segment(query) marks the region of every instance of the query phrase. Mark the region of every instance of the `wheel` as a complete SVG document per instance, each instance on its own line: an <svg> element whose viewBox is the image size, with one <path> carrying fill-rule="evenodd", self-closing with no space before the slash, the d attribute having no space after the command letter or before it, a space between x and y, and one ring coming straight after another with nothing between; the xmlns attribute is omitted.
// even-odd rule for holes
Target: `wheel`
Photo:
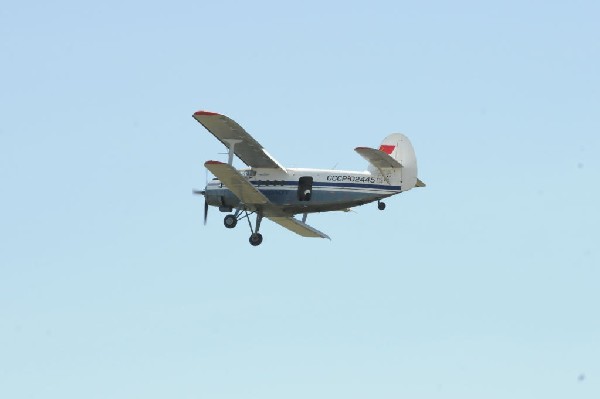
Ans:
<svg viewBox="0 0 600 399"><path fill-rule="evenodd" d="M250 244L254 246L258 246L259 245L262 243L263 239L262 235L259 233L254 233L250 236L249 240Z"/></svg>
<svg viewBox="0 0 600 399"><path fill-rule="evenodd" d="M233 215L226 215L224 219L224 224L226 228L234 228L237 224L237 220L235 216Z"/></svg>
<svg viewBox="0 0 600 399"><path fill-rule="evenodd" d="M378 201L378 209L380 210L384 210L386 206L386 204L385 203L380 201L379 203Z"/></svg>

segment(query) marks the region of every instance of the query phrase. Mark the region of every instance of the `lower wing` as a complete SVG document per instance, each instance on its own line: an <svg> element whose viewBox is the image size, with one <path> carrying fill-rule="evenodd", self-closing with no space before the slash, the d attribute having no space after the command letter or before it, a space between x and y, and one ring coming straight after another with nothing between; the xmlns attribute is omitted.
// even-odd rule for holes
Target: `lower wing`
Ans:
<svg viewBox="0 0 600 399"><path fill-rule="evenodd" d="M330 239L330 237L316 229L292 217L268 217L269 219L283 227L300 235L304 237L317 237Z"/></svg>
<svg viewBox="0 0 600 399"><path fill-rule="evenodd" d="M255 187L238 171L230 165L217 161L207 161L204 166L209 170L235 195L245 204L258 208L270 208L274 210L280 207L270 202L268 198ZM330 239L327 235L296 219L292 217L266 216L271 220L283 227L300 235L306 237L318 237Z"/></svg>

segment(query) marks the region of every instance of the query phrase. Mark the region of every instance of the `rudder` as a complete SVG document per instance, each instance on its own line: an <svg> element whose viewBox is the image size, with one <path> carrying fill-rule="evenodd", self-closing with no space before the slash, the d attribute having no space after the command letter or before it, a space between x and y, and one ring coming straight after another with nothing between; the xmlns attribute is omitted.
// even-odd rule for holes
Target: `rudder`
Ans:
<svg viewBox="0 0 600 399"><path fill-rule="evenodd" d="M398 133L393 133L386 137L382 142L379 148L379 150L389 155L402 165L399 172L401 177L401 183L402 191L406 191L409 190L417 185L417 165L416 156L412 145L409 139L404 134ZM379 173L378 169L369 164L369 171L372 173Z"/></svg>

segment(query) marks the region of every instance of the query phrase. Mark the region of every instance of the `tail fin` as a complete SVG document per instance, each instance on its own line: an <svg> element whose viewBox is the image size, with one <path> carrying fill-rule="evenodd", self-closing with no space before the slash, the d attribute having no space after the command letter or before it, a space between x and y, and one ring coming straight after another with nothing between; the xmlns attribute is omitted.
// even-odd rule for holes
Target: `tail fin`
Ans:
<svg viewBox="0 0 600 399"><path fill-rule="evenodd" d="M415 153L412 145L408 137L400 133L393 133L386 137L380 145L379 150L389 155L403 166L397 172L400 176L402 191L406 191L416 186L420 186L417 176L417 163ZM372 173L379 173L379 170L373 165L369 165L369 171Z"/></svg>

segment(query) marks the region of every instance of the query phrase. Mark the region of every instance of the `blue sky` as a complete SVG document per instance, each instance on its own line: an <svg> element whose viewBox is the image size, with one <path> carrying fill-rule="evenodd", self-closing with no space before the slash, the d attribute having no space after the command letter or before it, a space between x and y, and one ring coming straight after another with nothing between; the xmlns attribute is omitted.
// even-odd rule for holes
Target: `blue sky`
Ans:
<svg viewBox="0 0 600 399"><path fill-rule="evenodd" d="M200 398L279 397L597 398L600 393L599 192L600 33L597 2L303 2L113 2L7 2L0 11L0 359L0 398ZM221 215L211 208L208 227L202 226L202 199L190 194L205 183L204 160L224 158L223 147L190 116L199 108L224 113L240 123L285 166L365 170L366 164L352 149L359 145L376 146L388 133L400 131L410 136L417 153L420 177L429 186L390 199L383 214L370 204L355 212L313 215L308 222L332 237L332 241L302 239L267 221L263 226L264 244L251 248L245 227L224 230Z"/></svg>

